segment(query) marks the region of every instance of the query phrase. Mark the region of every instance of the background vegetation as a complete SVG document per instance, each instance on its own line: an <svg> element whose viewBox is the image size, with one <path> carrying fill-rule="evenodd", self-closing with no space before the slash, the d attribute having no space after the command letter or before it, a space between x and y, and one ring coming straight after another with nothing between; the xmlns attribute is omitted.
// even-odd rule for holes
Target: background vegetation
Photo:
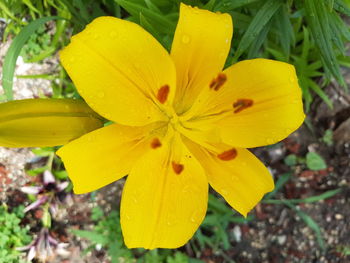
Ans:
<svg viewBox="0 0 350 263"><path fill-rule="evenodd" d="M226 65L230 65L240 60L258 57L270 58L291 63L296 67L300 85L303 91L306 112L310 111L310 106L314 98L318 96L332 109L332 100L324 93L324 89L332 80L347 90L340 66L350 67L350 58L345 55L350 36L349 26L344 22L350 15L350 0L344 0L220 0L188 0L183 2L216 12L228 13L232 16L234 24L234 32L231 50ZM57 55L58 51L68 44L71 36L79 32L97 16L109 15L129 20L138 23L153 35L169 51L178 17L180 0L18 0L0 0L0 17L6 25L4 33L0 38L4 42L12 39L12 44L6 55L3 67L2 83L4 92L0 97L1 102L13 99L12 85L17 57L21 54L27 62L40 62ZM97 223L93 230L72 230L75 235L90 240L91 245L87 250L94 250L98 246L102 246L107 252L113 262L119 262L121 257L127 262L165 262L169 263L192 262L202 262L185 254L186 250L158 250L150 251L126 249L123 243L119 226L119 216L116 210L106 215L103 210L95 209L90 219ZM220 199L214 198L211 194L207 217L195 236L188 245L195 256L200 254L205 248L210 247L214 254L220 254L224 260L230 260L225 251L229 249L231 241L239 238L231 232L226 231L230 224L244 224L256 218L252 216L245 219L235 213ZM341 189L327 191L320 195L302 199L276 199L275 195L288 181L294 168L299 165L315 171L327 168L323 159L313 151L302 157L290 154L284 159L291 171L279 176L276 185L276 190L265 197L264 203L287 206L299 216L316 234L318 247L325 249L322 234L318 225L311 217L297 208L297 204L317 202L339 193ZM63 68L58 65L53 75L16 76L30 78L44 78L52 81L52 97L58 98L79 96ZM54 148L35 149L38 158L46 160L41 166L27 171L32 176L40 175L46 170L52 171L58 181L66 180L67 176L59 159L54 156ZM4 229L0 228L1 240L9 240L0 244L0 253L14 253L7 262L18 254L13 248L28 243L27 231L17 231L15 226L6 224ZM22 215L15 210L10 213L4 208L0 207L0 221L10 216L18 223ZM46 216L42 225L47 228L51 227ZM45 210L49 217L53 217L47 205ZM67 187L66 193L71 192L71 187ZM33 201L37 200L35 196L31 196ZM327 141L332 144L331 139Z"/></svg>

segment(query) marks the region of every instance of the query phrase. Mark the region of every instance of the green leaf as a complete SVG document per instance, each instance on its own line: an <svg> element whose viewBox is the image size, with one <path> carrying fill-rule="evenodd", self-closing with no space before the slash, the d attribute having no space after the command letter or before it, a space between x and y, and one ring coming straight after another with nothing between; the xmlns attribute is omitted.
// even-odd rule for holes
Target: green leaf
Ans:
<svg viewBox="0 0 350 263"><path fill-rule="evenodd" d="M258 0L234 0L236 1L229 0L225 0L223 1L218 1L218 3L217 5L214 9L214 11L218 11L225 12L229 11L245 6L254 2L260 1Z"/></svg>
<svg viewBox="0 0 350 263"><path fill-rule="evenodd" d="M153 24L156 25L160 32L171 35L174 33L176 25L175 26L175 21L170 20L167 16L164 15L148 8L142 5L134 3L130 1L122 0L114 0L133 16L137 19L139 19L139 15L141 12L143 16L147 18L148 22Z"/></svg>
<svg viewBox="0 0 350 263"><path fill-rule="evenodd" d="M344 14L345 15L350 16L350 9L348 5L342 0L335 0L334 7L335 10L339 12Z"/></svg>
<svg viewBox="0 0 350 263"><path fill-rule="evenodd" d="M294 154L290 154L284 159L284 163L289 166L295 166L297 163L297 156Z"/></svg>
<svg viewBox="0 0 350 263"><path fill-rule="evenodd" d="M72 233L82 238L83 238L87 239L96 244L99 244L104 245L108 244L108 240L109 241L107 237L101 234L95 232L83 230L71 230Z"/></svg>
<svg viewBox="0 0 350 263"><path fill-rule="evenodd" d="M277 0L269 0L271 1L266 1L265 3L259 10L254 17L245 33L244 34L238 46L234 60L237 60L249 47L258 36L263 29L264 29L266 25L271 19L278 9L279 9L281 5L281 1Z"/></svg>
<svg viewBox="0 0 350 263"><path fill-rule="evenodd" d="M308 215L292 204L287 201L289 200L285 200L284 204L286 205L295 211L298 215L305 223L306 225L314 231L316 235L317 241L320 247L324 250L325 248L325 246L321 230L318 224Z"/></svg>
<svg viewBox="0 0 350 263"><path fill-rule="evenodd" d="M281 7L279 11L277 12L275 21L277 25L278 30L279 40L281 44L281 46L286 57L286 59L288 59L290 55L290 50L291 46L295 44L295 38L292 24L291 23L288 10L288 6L285 2Z"/></svg>
<svg viewBox="0 0 350 263"><path fill-rule="evenodd" d="M306 156L306 163L307 167L311 170L322 170L327 168L327 166L325 162L321 156L314 152L309 152Z"/></svg>
<svg viewBox="0 0 350 263"><path fill-rule="evenodd" d="M308 84L311 89L328 105L332 110L333 108L333 104L331 100L327 95L313 80L309 79L308 80Z"/></svg>
<svg viewBox="0 0 350 263"><path fill-rule="evenodd" d="M312 0L303 1L306 13L306 18L308 22L310 30L322 57L322 60L325 67L342 86L346 86L344 80L340 72L339 63L338 63L332 43L332 31L330 27L329 16L329 11L326 7L324 1Z"/></svg>
<svg viewBox="0 0 350 263"><path fill-rule="evenodd" d="M286 173L280 176L275 184L275 187L273 191L265 195L264 199L266 200L271 198L276 195L277 192L289 181L291 177L291 173Z"/></svg>
<svg viewBox="0 0 350 263"><path fill-rule="evenodd" d="M3 72L2 80L3 88L8 101L13 99L13 78L17 59L19 55L22 48L31 35L43 24L51 20L64 19L56 16L54 17L43 17L34 21L33 21L23 28L20 32L14 39L4 59Z"/></svg>

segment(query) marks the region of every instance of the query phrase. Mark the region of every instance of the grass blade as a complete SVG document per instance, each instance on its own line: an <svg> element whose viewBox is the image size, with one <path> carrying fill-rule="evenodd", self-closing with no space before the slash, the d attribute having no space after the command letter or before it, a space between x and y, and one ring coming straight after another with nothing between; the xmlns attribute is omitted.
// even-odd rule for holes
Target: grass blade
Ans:
<svg viewBox="0 0 350 263"><path fill-rule="evenodd" d="M241 56L243 52L245 52L257 37L271 19L276 12L280 7L282 3L278 0L273 0L269 1L266 1L266 2L260 9L256 14L245 33L244 34L240 42L236 51L236 55L235 55L233 60L235 61Z"/></svg>
<svg viewBox="0 0 350 263"><path fill-rule="evenodd" d="M311 33L320 52L322 56L322 60L326 70L331 73L334 78L343 86L345 86L344 80L340 72L339 63L338 63L332 43L332 34L331 29L329 25L329 11L325 5L324 1L308 0L309 1L304 1L304 5L306 13L306 18L308 22L310 29Z"/></svg>
<svg viewBox="0 0 350 263"><path fill-rule="evenodd" d="M296 212L300 218L304 221L307 226L315 232L317 241L322 250L325 250L325 246L324 241L322 234L321 229L317 223L308 215L292 204L290 203L287 200L283 203L287 206Z"/></svg>
<svg viewBox="0 0 350 263"><path fill-rule="evenodd" d="M4 60L3 71L3 75L2 79L3 87L7 100L13 100L13 78L17 59L19 55L22 48L31 35L43 24L51 20L64 19L56 16L54 17L43 17L34 21L33 21L23 28L20 32L14 39L6 55Z"/></svg>

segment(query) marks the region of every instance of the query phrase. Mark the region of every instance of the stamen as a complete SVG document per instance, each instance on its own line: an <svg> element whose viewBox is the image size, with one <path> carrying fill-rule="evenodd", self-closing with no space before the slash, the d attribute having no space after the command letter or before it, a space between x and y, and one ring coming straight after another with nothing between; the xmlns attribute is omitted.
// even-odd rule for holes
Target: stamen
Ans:
<svg viewBox="0 0 350 263"><path fill-rule="evenodd" d="M238 99L237 101L233 103L234 113L237 113L243 110L252 106L253 104L253 100L251 99Z"/></svg>
<svg viewBox="0 0 350 263"><path fill-rule="evenodd" d="M168 97L168 96L170 89L169 85L165 85L163 86L158 90L157 97L158 101L162 104L164 104Z"/></svg>
<svg viewBox="0 0 350 263"><path fill-rule="evenodd" d="M227 79L227 76L225 74L221 73L219 73L217 77L213 79L209 85L210 89L215 89L213 90L217 91L223 86Z"/></svg>
<svg viewBox="0 0 350 263"><path fill-rule="evenodd" d="M237 150L234 148L231 149L227 151L225 151L217 155L217 157L221 160L226 161L233 160L237 155Z"/></svg>
<svg viewBox="0 0 350 263"><path fill-rule="evenodd" d="M183 170L184 169L184 165L177 163L174 161L172 161L172 167L174 171L176 174L180 174Z"/></svg>
<svg viewBox="0 0 350 263"><path fill-rule="evenodd" d="M154 138L151 143L151 148L154 149L155 149L161 146L162 145L159 139L158 138Z"/></svg>

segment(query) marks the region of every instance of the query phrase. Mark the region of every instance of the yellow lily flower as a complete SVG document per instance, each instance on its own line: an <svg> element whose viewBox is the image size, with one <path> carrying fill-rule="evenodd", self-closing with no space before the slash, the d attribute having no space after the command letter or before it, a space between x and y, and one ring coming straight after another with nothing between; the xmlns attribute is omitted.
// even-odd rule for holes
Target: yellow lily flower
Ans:
<svg viewBox="0 0 350 263"><path fill-rule="evenodd" d="M304 117L301 94L294 67L286 63L263 59L256 59L240 62L222 71L229 51L233 28L230 15L214 13L181 4L180 15L170 55L152 36L135 23L111 17L100 17L87 26L85 30L73 37L71 43L60 53L61 61L82 96L97 113L116 123L87 134L61 148L57 153L63 160L77 194L89 192L104 186L128 174L121 201L121 225L125 242L128 247L161 248L175 248L184 245L192 236L204 218L207 209L208 183L236 210L244 216L260 201L264 194L274 189L273 179L266 167L246 148L272 144L285 138L302 124Z"/></svg>

